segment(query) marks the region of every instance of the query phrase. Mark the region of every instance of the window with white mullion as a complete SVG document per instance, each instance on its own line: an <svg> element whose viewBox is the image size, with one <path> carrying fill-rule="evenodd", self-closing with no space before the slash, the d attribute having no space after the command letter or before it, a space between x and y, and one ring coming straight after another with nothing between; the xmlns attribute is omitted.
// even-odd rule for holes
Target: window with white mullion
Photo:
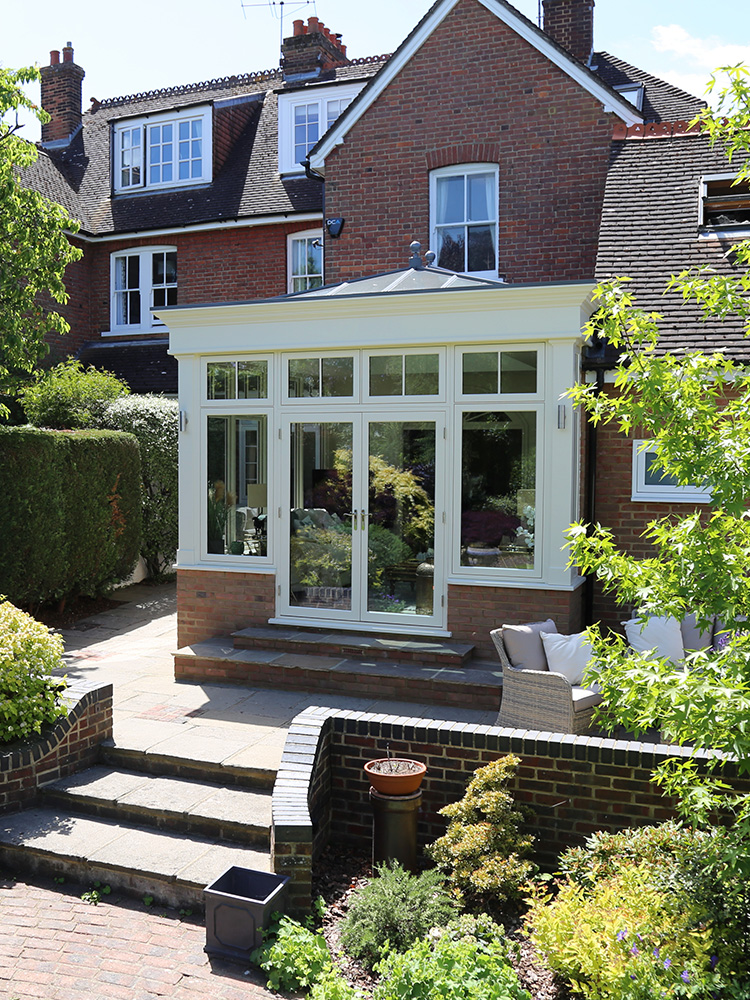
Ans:
<svg viewBox="0 0 750 1000"><path fill-rule="evenodd" d="M191 110L176 110L125 122L114 123L114 187L116 192L129 192L137 188L144 190L186 185L210 181L212 164L211 149L211 108Z"/></svg>
<svg viewBox="0 0 750 1000"><path fill-rule="evenodd" d="M152 270L151 305L155 308L174 305L177 303L177 255L175 251L160 251L152 253Z"/></svg>
<svg viewBox="0 0 750 1000"><path fill-rule="evenodd" d="M119 133L119 155L120 187L125 188L142 186L143 142L143 129L141 125L136 127L125 129Z"/></svg>
<svg viewBox="0 0 750 1000"><path fill-rule="evenodd" d="M174 247L155 248L151 247L115 253L111 259L111 287L112 293L111 326L113 331L146 332L163 324L151 314L151 308L162 308L177 304L177 253Z"/></svg>
<svg viewBox="0 0 750 1000"><path fill-rule="evenodd" d="M148 157L149 169L148 180L149 184L164 184L172 182L173 178L174 143L173 139L174 125L170 123L149 125L147 130L148 136Z"/></svg>
<svg viewBox="0 0 750 1000"><path fill-rule="evenodd" d="M323 282L323 255L322 232L316 231L312 233L296 234L289 239L289 292L298 292L322 286Z"/></svg>
<svg viewBox="0 0 750 1000"><path fill-rule="evenodd" d="M197 119L178 122L178 129L179 138L178 147L178 175L180 180L200 178L202 174L202 121Z"/></svg>
<svg viewBox="0 0 750 1000"><path fill-rule="evenodd" d="M445 168L432 173L432 204L433 228L438 266L458 272L494 276L497 272L497 169L490 165Z"/></svg>
<svg viewBox="0 0 750 1000"><path fill-rule="evenodd" d="M139 254L116 256L114 267L114 323L117 327L136 325L140 325L141 321L140 258Z"/></svg>
<svg viewBox="0 0 750 1000"><path fill-rule="evenodd" d="M331 126L349 105L353 99L352 97L327 101L326 108L326 129L330 128Z"/></svg>
<svg viewBox="0 0 750 1000"><path fill-rule="evenodd" d="M320 108L318 102L295 105L294 111L294 158L296 163L300 163L306 157L309 150L317 141L320 135Z"/></svg>

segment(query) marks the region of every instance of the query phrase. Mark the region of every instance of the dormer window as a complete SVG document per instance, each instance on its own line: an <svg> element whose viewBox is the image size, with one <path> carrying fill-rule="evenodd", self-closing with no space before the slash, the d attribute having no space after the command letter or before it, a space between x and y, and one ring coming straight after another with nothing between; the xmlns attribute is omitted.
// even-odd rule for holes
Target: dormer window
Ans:
<svg viewBox="0 0 750 1000"><path fill-rule="evenodd" d="M702 210L701 225L712 232L726 232L730 234L746 235L750 230L750 183L746 180L734 184L734 175L727 174L719 177L704 177L702 181L702 195L701 204Z"/></svg>
<svg viewBox="0 0 750 1000"><path fill-rule="evenodd" d="M306 159L309 151L345 110L363 87L363 83L321 87L310 87L303 91L288 92L279 94L279 170L281 174L302 172L301 162Z"/></svg>
<svg viewBox="0 0 750 1000"><path fill-rule="evenodd" d="M114 127L114 188L117 194L141 190L154 190L205 183L211 181L211 108L203 107L163 113L116 123Z"/></svg>

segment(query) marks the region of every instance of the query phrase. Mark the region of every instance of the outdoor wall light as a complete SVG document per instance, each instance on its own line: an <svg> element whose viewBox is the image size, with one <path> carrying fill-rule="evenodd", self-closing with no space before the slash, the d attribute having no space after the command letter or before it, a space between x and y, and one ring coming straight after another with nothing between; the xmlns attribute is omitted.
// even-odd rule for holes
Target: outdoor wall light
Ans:
<svg viewBox="0 0 750 1000"><path fill-rule="evenodd" d="M337 238L340 236L344 226L345 219L341 217L334 218L328 218L325 222L326 230L331 238Z"/></svg>

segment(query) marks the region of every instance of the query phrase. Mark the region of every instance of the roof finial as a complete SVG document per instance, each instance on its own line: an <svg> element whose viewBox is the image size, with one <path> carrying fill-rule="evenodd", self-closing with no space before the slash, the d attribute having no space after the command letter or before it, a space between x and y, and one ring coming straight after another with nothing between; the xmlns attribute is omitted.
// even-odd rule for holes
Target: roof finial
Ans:
<svg viewBox="0 0 750 1000"><path fill-rule="evenodd" d="M411 268L418 270L424 269L424 265L420 255L421 253L421 243L417 241L414 241L410 243L411 256L408 263Z"/></svg>

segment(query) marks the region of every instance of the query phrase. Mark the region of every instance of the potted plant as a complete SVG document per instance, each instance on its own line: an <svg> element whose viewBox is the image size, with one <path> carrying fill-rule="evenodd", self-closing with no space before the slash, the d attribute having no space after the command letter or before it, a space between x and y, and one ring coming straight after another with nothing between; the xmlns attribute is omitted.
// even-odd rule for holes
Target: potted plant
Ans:
<svg viewBox="0 0 750 1000"><path fill-rule="evenodd" d="M416 792L419 788L426 772L426 765L416 760L393 757L388 750L388 757L369 761L364 766L365 772L372 786L377 792L387 795L408 795Z"/></svg>

